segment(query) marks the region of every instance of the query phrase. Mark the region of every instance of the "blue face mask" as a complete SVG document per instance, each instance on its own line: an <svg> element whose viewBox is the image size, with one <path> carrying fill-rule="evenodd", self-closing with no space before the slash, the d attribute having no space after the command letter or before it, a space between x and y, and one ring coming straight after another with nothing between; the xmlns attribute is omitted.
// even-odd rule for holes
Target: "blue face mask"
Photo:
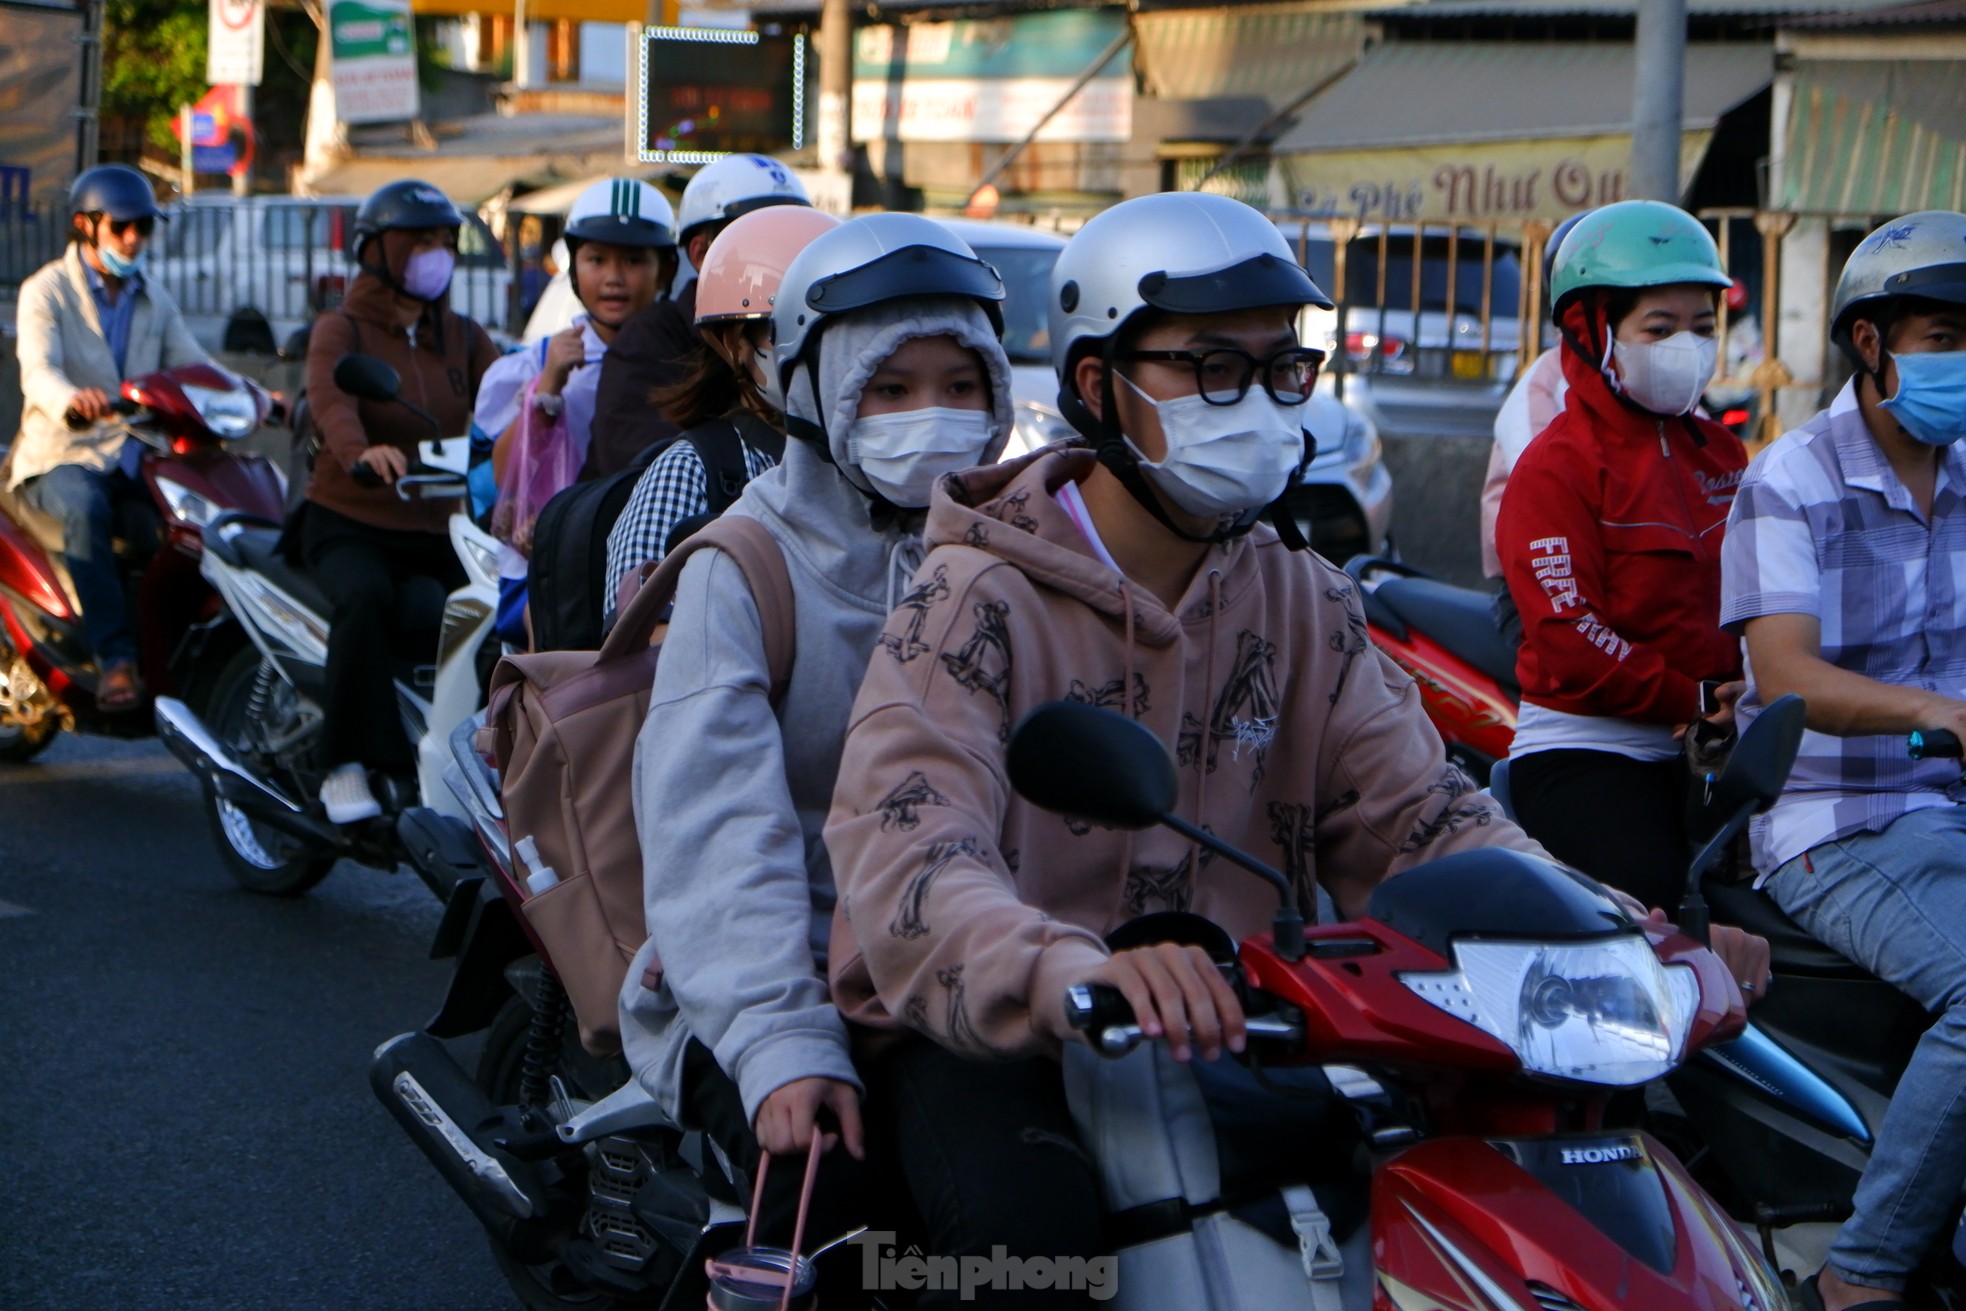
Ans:
<svg viewBox="0 0 1966 1311"><path fill-rule="evenodd" d="M143 261L144 252L140 250L135 257L126 257L122 253L107 245L98 245L97 251L105 270L112 276L119 278L127 278L139 269Z"/></svg>
<svg viewBox="0 0 1966 1311"><path fill-rule="evenodd" d="M1966 437L1966 351L1893 354L1898 380L1896 394L1880 404L1915 440L1934 446L1947 446Z"/></svg>

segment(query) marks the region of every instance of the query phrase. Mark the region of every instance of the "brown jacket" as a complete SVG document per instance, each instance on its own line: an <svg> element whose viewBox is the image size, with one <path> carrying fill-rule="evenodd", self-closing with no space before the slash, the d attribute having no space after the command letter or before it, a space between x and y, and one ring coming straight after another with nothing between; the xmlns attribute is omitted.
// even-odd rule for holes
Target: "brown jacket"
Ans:
<svg viewBox="0 0 1966 1311"><path fill-rule="evenodd" d="M306 498L371 526L385 529L443 532L456 501L402 501L391 487L368 488L356 483L348 470L372 443L384 442L404 448L414 461L416 444L439 436L464 438L470 432L473 400L484 373L499 355L484 328L440 302L428 308L412 332L394 323L394 295L378 277L366 272L356 277L340 312L322 314L311 329L306 368L306 392L323 441ZM401 395L434 415L442 429L434 432L424 420L399 404L359 400L338 389L333 380L334 365L351 351L371 355L394 367L402 379Z"/></svg>
<svg viewBox="0 0 1966 1311"><path fill-rule="evenodd" d="M1056 1049L1063 1037L1062 992L1104 961L1103 934L1150 911L1192 910L1240 938L1266 930L1277 900L1268 884L1206 856L1164 828L1129 834L1065 820L1015 797L1004 776L1004 746L1014 722L1037 705L1060 697L1106 705L1141 720L1178 756L1181 816L1278 865L1301 889L1321 882L1345 914L1358 914L1375 884L1415 862L1490 843L1542 854L1444 755L1411 680L1370 644L1353 582L1316 556L1289 552L1267 527L1213 549L1175 611L1101 562L1051 493L1091 471L1091 454L1048 449L1020 462L964 472L938 486L927 524L928 556L887 626L854 709L826 835L840 896L831 956L835 1003L849 1019L880 1028L914 1027L966 1056L1013 1058Z"/></svg>

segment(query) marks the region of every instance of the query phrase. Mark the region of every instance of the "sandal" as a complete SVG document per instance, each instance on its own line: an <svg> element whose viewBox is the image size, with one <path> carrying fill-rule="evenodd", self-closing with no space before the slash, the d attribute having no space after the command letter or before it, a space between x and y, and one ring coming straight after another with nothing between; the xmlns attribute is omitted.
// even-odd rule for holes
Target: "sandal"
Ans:
<svg viewBox="0 0 1966 1311"><path fill-rule="evenodd" d="M121 660L108 665L101 674L96 692L97 707L105 713L122 713L137 709L141 703L142 688L134 660Z"/></svg>
<svg viewBox="0 0 1966 1311"><path fill-rule="evenodd" d="M1794 1302L1805 1311L1824 1311L1824 1305L1818 1286L1821 1271L1798 1283ZM1852 1305L1847 1311L1906 1311L1907 1304L1902 1298L1882 1290L1877 1290L1885 1296Z"/></svg>

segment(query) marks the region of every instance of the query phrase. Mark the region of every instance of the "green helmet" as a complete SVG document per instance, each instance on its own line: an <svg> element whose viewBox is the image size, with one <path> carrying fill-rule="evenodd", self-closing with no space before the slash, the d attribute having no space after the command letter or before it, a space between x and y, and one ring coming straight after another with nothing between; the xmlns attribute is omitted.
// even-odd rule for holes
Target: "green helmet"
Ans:
<svg viewBox="0 0 1966 1311"><path fill-rule="evenodd" d="M1590 212L1574 225L1557 250L1551 278L1552 317L1558 321L1574 295L1592 288L1641 288L1691 283L1726 289L1733 282L1722 266L1714 239L1700 222L1680 208L1658 201L1622 201Z"/></svg>

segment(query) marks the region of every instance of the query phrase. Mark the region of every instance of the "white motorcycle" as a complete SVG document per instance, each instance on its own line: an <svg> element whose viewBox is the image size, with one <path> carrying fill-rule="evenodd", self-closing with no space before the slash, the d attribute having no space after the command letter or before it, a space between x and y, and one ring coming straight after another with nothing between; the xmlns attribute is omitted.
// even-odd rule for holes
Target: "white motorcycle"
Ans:
<svg viewBox="0 0 1966 1311"><path fill-rule="evenodd" d="M387 683L417 757L416 795L392 778L376 780L385 815L360 825L336 826L327 821L317 798L323 772L313 750L324 720L319 701L325 677L331 606L312 580L279 551L280 526L259 516L233 512L218 515L205 527L202 570L250 641L219 674L203 720L176 698L158 698L155 709L158 736L204 782L207 811L223 858L235 879L251 892L292 897L312 888L343 857L388 870L405 855L395 831L395 814L417 803L461 815L441 775L450 758L448 737L482 706L486 679L501 650L492 632L497 600L497 542L460 511L449 518L449 535L467 580L446 597L437 584L405 588L397 628L406 643L434 640L434 664L422 659L426 646L397 660ZM421 443L411 472L395 482L402 499L465 498L469 439L450 436ZM372 357L349 355L335 367L335 384L353 396L401 404L438 426L433 418L399 396L396 371Z"/></svg>

